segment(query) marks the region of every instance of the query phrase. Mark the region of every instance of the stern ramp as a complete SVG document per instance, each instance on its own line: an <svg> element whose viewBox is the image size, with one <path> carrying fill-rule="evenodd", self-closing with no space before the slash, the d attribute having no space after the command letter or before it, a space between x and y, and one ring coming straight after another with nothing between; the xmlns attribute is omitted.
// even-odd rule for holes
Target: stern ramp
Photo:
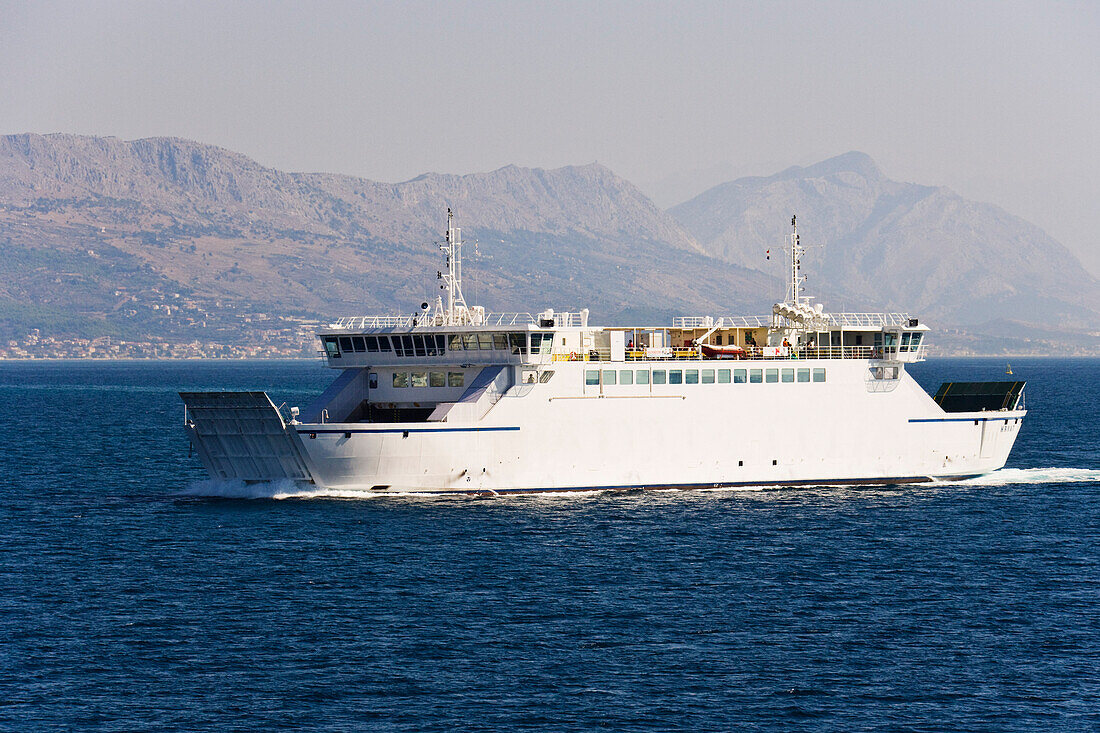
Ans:
<svg viewBox="0 0 1100 733"><path fill-rule="evenodd" d="M312 476L298 448L296 436L289 433L280 413L266 392L179 392L185 404L185 426L203 463L215 479L251 481L268 481L285 479L312 482Z"/></svg>

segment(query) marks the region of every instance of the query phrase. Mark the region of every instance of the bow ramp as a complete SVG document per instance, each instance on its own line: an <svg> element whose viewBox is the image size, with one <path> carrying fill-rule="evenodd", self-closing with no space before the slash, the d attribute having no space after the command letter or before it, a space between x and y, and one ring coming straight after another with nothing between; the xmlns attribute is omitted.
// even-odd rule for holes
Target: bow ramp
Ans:
<svg viewBox="0 0 1100 733"><path fill-rule="evenodd" d="M202 461L213 476L226 480L267 481L287 479L311 482L312 476L299 449L296 433L289 431L279 411L265 392L179 392L185 404L185 426Z"/></svg>

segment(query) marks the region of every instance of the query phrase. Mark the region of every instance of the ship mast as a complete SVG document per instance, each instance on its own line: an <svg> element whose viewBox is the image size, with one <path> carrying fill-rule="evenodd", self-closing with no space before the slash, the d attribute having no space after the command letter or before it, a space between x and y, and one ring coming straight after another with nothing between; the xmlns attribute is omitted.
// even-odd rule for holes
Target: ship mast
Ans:
<svg viewBox="0 0 1100 733"><path fill-rule="evenodd" d="M440 244L440 250L446 254L447 273L439 273L439 277L444 281L443 288L447 290L447 305L445 315L445 325L458 325L466 319L468 311L461 287L461 229L453 227L453 212L449 206L447 212L447 220L448 226L444 243Z"/></svg>
<svg viewBox="0 0 1100 733"><path fill-rule="evenodd" d="M809 298L802 295L803 286L806 278L800 274L800 262L805 250L801 245L797 230L796 215L792 215L791 221L792 231L789 237L790 245L788 253L789 265L787 291L785 299L788 304L796 307L803 304L809 305Z"/></svg>

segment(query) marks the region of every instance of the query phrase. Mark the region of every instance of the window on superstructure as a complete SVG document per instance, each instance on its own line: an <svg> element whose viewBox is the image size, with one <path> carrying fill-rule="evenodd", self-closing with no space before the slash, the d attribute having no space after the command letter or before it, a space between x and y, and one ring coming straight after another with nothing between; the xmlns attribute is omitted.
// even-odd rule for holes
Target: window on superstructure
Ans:
<svg viewBox="0 0 1100 733"><path fill-rule="evenodd" d="M511 353L514 355L524 355L527 353L526 340L526 334L520 333L510 333L508 335L511 347Z"/></svg>
<svg viewBox="0 0 1100 733"><path fill-rule="evenodd" d="M704 369L701 373L701 382L704 384L713 384L715 381L715 371L712 369Z"/></svg>
<svg viewBox="0 0 1100 733"><path fill-rule="evenodd" d="M721 384L729 384L731 381L731 370L727 369L719 369L717 372L717 382Z"/></svg>
<svg viewBox="0 0 1100 733"><path fill-rule="evenodd" d="M448 387L464 387L464 372L448 372Z"/></svg>
<svg viewBox="0 0 1100 733"><path fill-rule="evenodd" d="M365 352L366 350L363 338L362 336L354 336L352 340L354 351L358 353Z"/></svg>
<svg viewBox="0 0 1100 733"><path fill-rule="evenodd" d="M442 387L446 386L446 373L441 371L431 371L429 374L429 385L432 387Z"/></svg>
<svg viewBox="0 0 1100 733"><path fill-rule="evenodd" d="M365 342L365 345L368 352L378 352L379 349L378 344L378 339L372 336L368 336L364 338Z"/></svg>
<svg viewBox="0 0 1100 733"><path fill-rule="evenodd" d="M797 381L800 383L806 383L810 382L810 369L806 368L802 369L797 369Z"/></svg>
<svg viewBox="0 0 1100 733"><path fill-rule="evenodd" d="M686 370L685 375L685 383L690 384L699 384L699 370Z"/></svg>
<svg viewBox="0 0 1100 733"><path fill-rule="evenodd" d="M767 369L765 372L765 379L766 383L777 383L779 380L778 369Z"/></svg>
<svg viewBox="0 0 1100 733"><path fill-rule="evenodd" d="M345 353L350 353L354 351L350 337L339 337L340 350Z"/></svg>
<svg viewBox="0 0 1100 733"><path fill-rule="evenodd" d="M657 385L662 385L666 383L666 370L652 370L652 384Z"/></svg>
<svg viewBox="0 0 1100 733"><path fill-rule="evenodd" d="M742 384L747 382L747 371L744 369L738 369L733 371L733 382L737 384Z"/></svg>
<svg viewBox="0 0 1100 733"><path fill-rule="evenodd" d="M448 349L453 352L462 351L464 350L463 342L463 338L461 334L453 334L448 337L449 341Z"/></svg>
<svg viewBox="0 0 1100 733"><path fill-rule="evenodd" d="M636 370L636 383L640 385L648 385L650 381L650 374L648 370Z"/></svg>
<svg viewBox="0 0 1100 733"><path fill-rule="evenodd" d="M826 370L823 368L814 368L813 371L813 382L826 382Z"/></svg>
<svg viewBox="0 0 1100 733"><path fill-rule="evenodd" d="M781 381L784 383L793 383L795 377L794 373L794 369L783 369L781 373Z"/></svg>
<svg viewBox="0 0 1100 733"><path fill-rule="evenodd" d="M412 372L410 376L410 386L416 388L423 388L428 386L428 376L427 372Z"/></svg>
<svg viewBox="0 0 1100 733"><path fill-rule="evenodd" d="M616 370L602 370L602 380L604 385L617 385Z"/></svg>
<svg viewBox="0 0 1100 733"><path fill-rule="evenodd" d="M543 384L548 383L556 372L552 370L542 371L539 378L539 382Z"/></svg>
<svg viewBox="0 0 1100 733"><path fill-rule="evenodd" d="M408 387L408 374L404 372L395 372L393 375L393 388L404 388Z"/></svg>
<svg viewBox="0 0 1100 733"><path fill-rule="evenodd" d="M671 384L683 384L683 375L681 370L669 370L668 374L669 378L668 382L671 386Z"/></svg>
<svg viewBox="0 0 1100 733"><path fill-rule="evenodd" d="M494 349L500 351L508 351L508 341L507 334L501 333L494 333L492 336Z"/></svg>
<svg viewBox="0 0 1100 733"><path fill-rule="evenodd" d="M479 333L478 336L479 349L490 351L493 349L493 341L491 333Z"/></svg>
<svg viewBox="0 0 1100 733"><path fill-rule="evenodd" d="M763 373L761 369L753 369L749 371L749 383L762 383L763 379Z"/></svg>
<svg viewBox="0 0 1100 733"><path fill-rule="evenodd" d="M619 383L622 385L633 385L633 370L619 370Z"/></svg>
<svg viewBox="0 0 1100 733"><path fill-rule="evenodd" d="M585 370L585 382L586 386L598 386L600 382L599 370Z"/></svg>

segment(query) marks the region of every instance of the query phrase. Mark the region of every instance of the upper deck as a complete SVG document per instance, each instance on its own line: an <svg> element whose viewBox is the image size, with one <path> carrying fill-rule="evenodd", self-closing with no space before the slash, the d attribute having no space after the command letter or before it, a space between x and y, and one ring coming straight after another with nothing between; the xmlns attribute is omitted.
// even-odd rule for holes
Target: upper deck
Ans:
<svg viewBox="0 0 1100 733"><path fill-rule="evenodd" d="M589 327L585 310L578 313L546 311L535 316L528 314L483 314L464 325L443 325L429 314L404 316L367 316L343 318L318 333L324 348L321 354L329 366L337 368L415 364L502 364L547 363L557 361L645 361L735 359L875 359L910 362L924 359L926 326L904 314L880 314L860 313L825 315L810 328L793 329L777 316L723 317L685 317L673 319L673 326ZM718 356L704 354L703 345L734 352Z"/></svg>

